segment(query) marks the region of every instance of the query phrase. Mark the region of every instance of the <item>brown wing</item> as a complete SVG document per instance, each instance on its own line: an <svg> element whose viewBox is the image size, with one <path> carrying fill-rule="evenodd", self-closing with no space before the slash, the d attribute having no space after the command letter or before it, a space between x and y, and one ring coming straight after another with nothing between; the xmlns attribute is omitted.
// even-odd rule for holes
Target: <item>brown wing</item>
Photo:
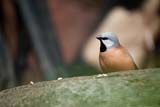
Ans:
<svg viewBox="0 0 160 107"><path fill-rule="evenodd" d="M137 67L135 63L134 62L134 61L131 56L126 49L120 46L121 47L113 48L109 49L105 52L100 53L99 59L100 65L103 71L106 72L120 71L127 70L137 69Z"/></svg>

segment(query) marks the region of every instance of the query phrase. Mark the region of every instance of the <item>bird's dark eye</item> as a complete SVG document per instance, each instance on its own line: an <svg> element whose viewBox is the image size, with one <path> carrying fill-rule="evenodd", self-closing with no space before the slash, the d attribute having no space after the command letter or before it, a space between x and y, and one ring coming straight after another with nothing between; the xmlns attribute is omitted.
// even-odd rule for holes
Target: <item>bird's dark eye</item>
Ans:
<svg viewBox="0 0 160 107"><path fill-rule="evenodd" d="M108 38L107 37L103 37L102 40L107 40Z"/></svg>

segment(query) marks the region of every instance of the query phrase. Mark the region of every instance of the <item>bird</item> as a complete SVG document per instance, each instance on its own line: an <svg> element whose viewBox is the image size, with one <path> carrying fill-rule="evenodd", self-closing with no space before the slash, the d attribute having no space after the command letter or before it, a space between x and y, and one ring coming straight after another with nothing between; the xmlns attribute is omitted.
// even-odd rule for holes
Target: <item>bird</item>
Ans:
<svg viewBox="0 0 160 107"><path fill-rule="evenodd" d="M99 59L99 63L101 68L104 74L105 73L121 71L132 70L138 69L138 68L134 61L132 57L126 48L121 45L118 38L116 34L112 32L106 32L101 34L96 37L100 42L100 46Z"/></svg>

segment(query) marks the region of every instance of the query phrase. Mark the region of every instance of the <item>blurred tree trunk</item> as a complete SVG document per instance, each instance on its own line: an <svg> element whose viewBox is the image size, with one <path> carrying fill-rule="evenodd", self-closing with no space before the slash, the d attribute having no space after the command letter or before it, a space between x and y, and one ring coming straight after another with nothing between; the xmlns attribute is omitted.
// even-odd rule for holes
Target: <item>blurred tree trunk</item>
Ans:
<svg viewBox="0 0 160 107"><path fill-rule="evenodd" d="M1 0L0 3L1 10L0 11L1 16L0 27L0 51L1 49L0 55L1 53L0 58L0 90L3 89L13 87L16 85L16 79L14 71L14 61L17 54L17 43L18 37L17 39L18 29L17 18L15 12L12 0Z"/></svg>
<svg viewBox="0 0 160 107"><path fill-rule="evenodd" d="M30 37L34 47L34 49L38 57L38 59L43 70L44 78L45 80L49 80L56 79L60 76L64 77L68 75L67 74L65 70L64 71L63 61L61 57L61 52L60 52L56 36L55 37L56 33L54 28L54 24L51 24L50 15L49 17L46 1L42 0L38 1L40 0L19 0L17 1L18 7L19 9L26 28L29 33Z"/></svg>
<svg viewBox="0 0 160 107"><path fill-rule="evenodd" d="M13 87L16 85L16 80L14 72L13 61L11 57L11 55L7 48L2 35L1 30L0 32L0 90Z"/></svg>

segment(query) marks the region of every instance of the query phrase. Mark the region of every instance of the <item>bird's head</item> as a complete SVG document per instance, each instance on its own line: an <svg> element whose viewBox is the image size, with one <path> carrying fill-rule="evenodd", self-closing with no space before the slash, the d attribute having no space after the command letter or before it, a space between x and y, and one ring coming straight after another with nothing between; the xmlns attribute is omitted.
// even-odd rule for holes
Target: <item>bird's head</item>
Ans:
<svg viewBox="0 0 160 107"><path fill-rule="evenodd" d="M119 41L117 37L114 33L110 32L105 32L107 33L104 33L100 35L99 35L96 37L99 41L100 39L101 46L100 47L100 51L103 52L107 50L108 49L113 48L111 47L116 47L120 45Z"/></svg>

